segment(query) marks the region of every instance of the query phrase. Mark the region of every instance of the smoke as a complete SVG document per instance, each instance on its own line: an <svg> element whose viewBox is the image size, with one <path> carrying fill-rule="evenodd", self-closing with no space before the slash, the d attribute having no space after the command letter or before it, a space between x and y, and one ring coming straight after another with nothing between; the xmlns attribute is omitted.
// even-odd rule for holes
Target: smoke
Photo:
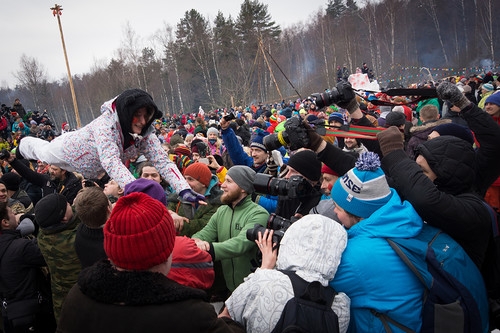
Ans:
<svg viewBox="0 0 500 333"><path fill-rule="evenodd" d="M494 70L495 66L494 61L490 59L483 59L479 61L480 67L486 72Z"/></svg>

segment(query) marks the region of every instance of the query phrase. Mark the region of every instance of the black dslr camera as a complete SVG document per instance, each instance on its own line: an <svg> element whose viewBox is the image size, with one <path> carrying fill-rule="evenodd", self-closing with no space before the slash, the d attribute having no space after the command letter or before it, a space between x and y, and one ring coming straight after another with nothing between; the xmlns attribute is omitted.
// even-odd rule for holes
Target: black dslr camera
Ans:
<svg viewBox="0 0 500 333"><path fill-rule="evenodd" d="M303 147L301 146L294 147L293 142L301 142L307 145L309 141L309 138L307 134L307 130L302 126L302 120L296 117L292 117L286 121L284 126L285 130L265 136L263 139L263 143L268 150L271 151L279 148L282 146L290 146L290 150L295 150Z"/></svg>
<svg viewBox="0 0 500 333"><path fill-rule="evenodd" d="M287 196L292 199L297 198L302 198L308 196L315 190L309 181L303 177L298 175L293 176L288 179L282 178L276 178L267 174L257 173L254 182L254 190L259 193L269 194L275 196L280 195Z"/></svg>
<svg viewBox="0 0 500 333"><path fill-rule="evenodd" d="M356 97L351 85L347 82L341 82L337 83L337 86L330 89L325 90L325 92L312 94L311 97L313 98L318 109L327 106L334 104L343 103L347 103Z"/></svg>
<svg viewBox="0 0 500 333"><path fill-rule="evenodd" d="M291 224L297 220L294 216L290 220L279 216L273 213L269 217L267 223L267 228L260 225L261 224L256 224L252 229L248 229L246 235L248 240L253 241L257 240L259 231L263 235L266 229L274 230L272 241L273 245L275 242L279 247L280 242L284 235L286 230L290 227Z"/></svg>

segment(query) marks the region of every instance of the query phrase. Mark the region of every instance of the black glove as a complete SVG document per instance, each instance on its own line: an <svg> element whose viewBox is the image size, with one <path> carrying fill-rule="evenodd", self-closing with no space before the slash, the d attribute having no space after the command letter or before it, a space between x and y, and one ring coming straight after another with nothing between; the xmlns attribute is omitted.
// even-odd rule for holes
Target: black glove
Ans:
<svg viewBox="0 0 500 333"><path fill-rule="evenodd" d="M300 119L296 117L292 117L286 121L284 126L285 130L278 133L278 137L282 136L282 139L288 143L288 145L292 151L302 148L308 148L309 142L308 134L306 129L304 128ZM280 142L282 141L280 138Z"/></svg>
<svg viewBox="0 0 500 333"><path fill-rule="evenodd" d="M303 123L303 127L306 129L308 137L308 141L309 143L307 147L305 148L308 148L314 151L316 151L319 147L323 141L323 139L305 120Z"/></svg>
<svg viewBox="0 0 500 333"><path fill-rule="evenodd" d="M398 128L394 126L392 126L387 129L381 132L377 133L377 137L382 154L385 156L391 152L397 150L404 149L404 136Z"/></svg>
<svg viewBox="0 0 500 333"><path fill-rule="evenodd" d="M183 189L179 194L182 198L183 200L194 203L198 203L200 201L205 201L205 197L202 195L195 192L191 189Z"/></svg>
<svg viewBox="0 0 500 333"><path fill-rule="evenodd" d="M462 110L466 107L471 103L462 93L456 85L448 81L444 81L439 84L436 89L439 98L445 101L448 101Z"/></svg>
<svg viewBox="0 0 500 333"><path fill-rule="evenodd" d="M342 81L337 84L338 97L337 98L338 102L336 104L341 107L345 109L351 114L359 108L359 104L356 99L356 95L349 82Z"/></svg>

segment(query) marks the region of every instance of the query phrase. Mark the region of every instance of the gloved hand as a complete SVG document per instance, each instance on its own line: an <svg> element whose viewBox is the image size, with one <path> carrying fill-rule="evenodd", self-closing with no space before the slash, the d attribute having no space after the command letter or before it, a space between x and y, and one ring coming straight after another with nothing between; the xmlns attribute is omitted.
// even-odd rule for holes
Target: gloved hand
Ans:
<svg viewBox="0 0 500 333"><path fill-rule="evenodd" d="M439 84L436 89L439 98L443 100L448 101L462 110L466 107L471 103L464 95L455 84L445 81Z"/></svg>
<svg viewBox="0 0 500 333"><path fill-rule="evenodd" d="M205 202L205 197L202 195L195 192L191 189L183 189L179 194L182 198L183 200L194 203L198 203L201 201Z"/></svg>
<svg viewBox="0 0 500 333"><path fill-rule="evenodd" d="M350 83L345 81L342 81L337 84L338 96L338 100L337 105L345 109L351 114L359 108L359 104L356 99L356 95Z"/></svg>
<svg viewBox="0 0 500 333"><path fill-rule="evenodd" d="M309 145L305 148L308 148L316 152L318 148L319 148L323 141L323 139L305 120L303 123L303 127L306 129L309 140Z"/></svg>
<svg viewBox="0 0 500 333"><path fill-rule="evenodd" d="M404 149L404 135L396 126L392 126L387 129L381 132L377 133L377 137L381 151L383 156L387 156L390 152L401 149Z"/></svg>
<svg viewBox="0 0 500 333"><path fill-rule="evenodd" d="M272 156L268 158L267 162L267 166L266 173L272 176L273 177L277 177L278 166L276 162L274 160Z"/></svg>

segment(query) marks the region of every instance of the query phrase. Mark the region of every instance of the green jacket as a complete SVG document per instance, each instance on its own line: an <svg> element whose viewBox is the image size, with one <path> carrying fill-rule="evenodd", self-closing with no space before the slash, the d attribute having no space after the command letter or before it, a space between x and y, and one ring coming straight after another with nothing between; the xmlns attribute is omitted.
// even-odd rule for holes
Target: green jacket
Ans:
<svg viewBox="0 0 500 333"><path fill-rule="evenodd" d="M51 280L51 287L55 319L58 321L64 299L71 288L77 282L78 276L81 270L81 265L75 250L75 243L76 231L80 221L76 216L67 224L67 228L59 232L51 233L46 233L41 227L38 237L38 244L40 249L49 269Z"/></svg>
<svg viewBox="0 0 500 333"><path fill-rule="evenodd" d="M227 288L232 292L243 280L251 271L252 265L251 261L256 259L258 249L255 243L248 240L246 236L246 231L254 227L255 224L266 225L269 214L266 210L251 200L251 196L247 196L233 208L227 205L220 206L204 228L192 236L192 238L197 238L211 243L212 250L214 257L214 261L220 260L222 265L223 272Z"/></svg>
<svg viewBox="0 0 500 333"><path fill-rule="evenodd" d="M216 211L222 205L220 199L222 191L218 185L218 181L217 176L213 175L210 185L205 194L207 205L201 205L195 210L193 218L189 218L189 223L184 223L183 228L179 235L190 237L197 232L204 228ZM168 209L175 212L180 216L184 217L188 217L184 209L191 209L192 205L185 205L180 202L180 198L177 193L173 193L168 198Z"/></svg>

